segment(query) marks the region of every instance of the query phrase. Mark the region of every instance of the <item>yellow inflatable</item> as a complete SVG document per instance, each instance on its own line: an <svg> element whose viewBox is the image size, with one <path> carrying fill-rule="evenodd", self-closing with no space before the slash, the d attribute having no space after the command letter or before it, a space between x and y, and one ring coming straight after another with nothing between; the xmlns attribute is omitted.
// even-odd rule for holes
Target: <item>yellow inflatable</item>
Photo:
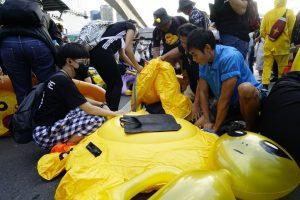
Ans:
<svg viewBox="0 0 300 200"><path fill-rule="evenodd" d="M230 173L226 170L223 169L218 171L197 171L187 172L174 179L164 187L153 195L149 200L170 200L168 199L177 200L182 200L186 199L191 200L235 200L235 197L231 189L231 182Z"/></svg>
<svg viewBox="0 0 300 200"><path fill-rule="evenodd" d="M38 164L38 172L44 179L51 180L63 170L67 171L56 190L55 199L120 199L129 200L138 193L159 188L163 185L166 185L150 198L156 200L168 199L177 200L187 199L191 200L202 199L230 199L261 200L278 199L288 194L300 184L300 171L298 165L293 159L283 148L273 141L263 136L249 132L237 131L226 134L219 138L216 136L202 131L185 120L179 118L175 118L182 128L177 132L146 133L130 135L125 134L118 117L107 122L96 132L85 139L69 152L62 154L49 154L42 157ZM180 172L186 172L179 176Z"/></svg>
<svg viewBox="0 0 300 200"><path fill-rule="evenodd" d="M189 116L191 112L192 107L192 103L189 98L181 94L179 82L178 81L174 69L172 65L159 59L153 59L146 65L141 73L137 76L135 91L132 96L132 110L138 110L141 106L141 104L152 104L161 101L163 107L166 113L180 118L185 118Z"/></svg>
<svg viewBox="0 0 300 200"><path fill-rule="evenodd" d="M216 162L216 166L221 170L215 171L199 171L189 172L182 175L175 179L165 186L154 195L150 200L161 200L165 199L180 200L187 199L191 200L212 199L216 200L219 199L235 199L233 195L239 199L252 200L269 200L278 199L288 194L298 186L300 181L300 170L296 163L284 149L271 140L258 134L237 131L230 134L224 135L217 140L215 147L214 155Z"/></svg>
<svg viewBox="0 0 300 200"><path fill-rule="evenodd" d="M300 51L299 49L295 59L294 60L291 70L292 71L300 71Z"/></svg>
<svg viewBox="0 0 300 200"><path fill-rule="evenodd" d="M147 191L163 187L150 198L150 200L182 200L186 199L193 200L211 199L215 200L222 199L230 200L235 198L249 200L268 200L281 198L295 189L300 184L300 170L293 158L281 147L270 139L254 133L238 131L224 135L217 140L215 136L199 131L193 130L192 125L188 125L186 121L177 119L184 129L178 132L158 133L149 133L134 135L126 135L120 127L117 117L102 126L98 131L87 138L72 150L64 154L49 154L41 158L38 164L38 169L41 176L49 180L55 177L65 168L67 172L61 181L56 192L55 199L83 199L128 200L141 192ZM90 149L94 146L94 150Z"/></svg>
<svg viewBox="0 0 300 200"><path fill-rule="evenodd" d="M224 135L216 142L215 157L218 167L229 171L232 179L232 188L236 197L247 200L260 200L277 199L286 195L295 189L300 184L300 171L298 165L288 153L279 145L273 141L263 136L256 134L239 131Z"/></svg>
<svg viewBox="0 0 300 200"><path fill-rule="evenodd" d="M8 135L8 122L11 115L16 112L17 104L16 98L10 79L9 80L8 76L1 76L0 79L0 137Z"/></svg>
<svg viewBox="0 0 300 200"><path fill-rule="evenodd" d="M50 166L62 166L56 161L65 162L65 169L67 172L61 181L58 187L55 195L56 199L84 199L91 198L94 194L86 191L99 191L103 189L107 189L125 182L146 171L158 167L166 167L170 166L175 167L180 170L206 170L214 168L211 154L217 137L213 134L202 132L195 126L185 120L178 118L175 119L182 127L179 131L154 133L146 133L130 135L125 134L123 129L120 124L120 118L117 117L108 121L93 134L86 138L71 150L68 156L58 161L59 154L49 154L42 157L38 163L38 172L44 178L49 180L55 177L59 172L63 170L61 167L55 168Z"/></svg>
<svg viewBox="0 0 300 200"><path fill-rule="evenodd" d="M8 127L8 122L11 115L15 113L17 109L17 105L16 96L13 89L12 84L8 76L1 76L0 83L0 137L8 135L9 132ZM73 79L75 80L73 80L78 89L84 96L101 102L105 102L105 90L98 86L92 84L77 80ZM33 80L34 84L36 84L36 80Z"/></svg>

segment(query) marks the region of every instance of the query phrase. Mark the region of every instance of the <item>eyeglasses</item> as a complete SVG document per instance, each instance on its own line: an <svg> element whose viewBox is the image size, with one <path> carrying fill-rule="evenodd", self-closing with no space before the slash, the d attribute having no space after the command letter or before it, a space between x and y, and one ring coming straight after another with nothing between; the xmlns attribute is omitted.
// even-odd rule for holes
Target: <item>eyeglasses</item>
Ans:
<svg viewBox="0 0 300 200"><path fill-rule="evenodd" d="M90 64L90 60L88 59L76 59L75 61L79 64L84 64L82 65L88 66Z"/></svg>

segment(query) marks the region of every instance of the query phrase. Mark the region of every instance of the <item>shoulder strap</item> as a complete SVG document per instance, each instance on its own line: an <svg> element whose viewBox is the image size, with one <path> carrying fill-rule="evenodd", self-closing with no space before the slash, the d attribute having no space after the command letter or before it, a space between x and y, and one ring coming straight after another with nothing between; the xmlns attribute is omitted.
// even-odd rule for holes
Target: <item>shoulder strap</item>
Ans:
<svg viewBox="0 0 300 200"><path fill-rule="evenodd" d="M283 16L281 17L285 18L286 18L286 17L288 10L287 8Z"/></svg>

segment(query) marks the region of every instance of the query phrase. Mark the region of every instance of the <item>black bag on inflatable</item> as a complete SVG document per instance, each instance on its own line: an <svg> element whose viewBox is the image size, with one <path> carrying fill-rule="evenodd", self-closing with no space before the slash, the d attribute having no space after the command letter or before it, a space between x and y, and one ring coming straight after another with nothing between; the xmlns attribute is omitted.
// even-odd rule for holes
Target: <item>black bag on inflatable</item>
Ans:
<svg viewBox="0 0 300 200"><path fill-rule="evenodd" d="M31 90L30 92L22 102L19 106L17 111L13 116L9 124L9 128L15 142L22 144L28 143L28 142L32 141L32 133L35 127L34 118L35 114L38 109L38 107L40 104L43 92L45 87L45 83L40 83Z"/></svg>
<svg viewBox="0 0 300 200"><path fill-rule="evenodd" d="M9 26L13 25L32 26L30 27L41 26L42 24L42 19L44 14L41 8L41 0L6 0L2 6L0 8L0 25L9 25Z"/></svg>
<svg viewBox="0 0 300 200"><path fill-rule="evenodd" d="M181 129L181 125L177 123L174 117L170 115L164 114L148 114L150 115L130 116L126 116L126 115L121 118L120 117L121 126L124 127L125 133L130 134L157 132L177 131Z"/></svg>

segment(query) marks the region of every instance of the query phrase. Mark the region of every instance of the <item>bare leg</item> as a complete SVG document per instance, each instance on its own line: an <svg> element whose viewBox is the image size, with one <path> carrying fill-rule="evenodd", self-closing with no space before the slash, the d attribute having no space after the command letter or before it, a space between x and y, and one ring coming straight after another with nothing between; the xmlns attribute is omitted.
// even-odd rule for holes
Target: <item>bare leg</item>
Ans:
<svg viewBox="0 0 300 200"><path fill-rule="evenodd" d="M249 83L244 83L240 85L239 84L238 90L239 96L239 100L241 112L245 121L246 121L246 126L247 130L252 131L257 131L258 127L258 120L260 103L259 96L259 91L253 86Z"/></svg>

